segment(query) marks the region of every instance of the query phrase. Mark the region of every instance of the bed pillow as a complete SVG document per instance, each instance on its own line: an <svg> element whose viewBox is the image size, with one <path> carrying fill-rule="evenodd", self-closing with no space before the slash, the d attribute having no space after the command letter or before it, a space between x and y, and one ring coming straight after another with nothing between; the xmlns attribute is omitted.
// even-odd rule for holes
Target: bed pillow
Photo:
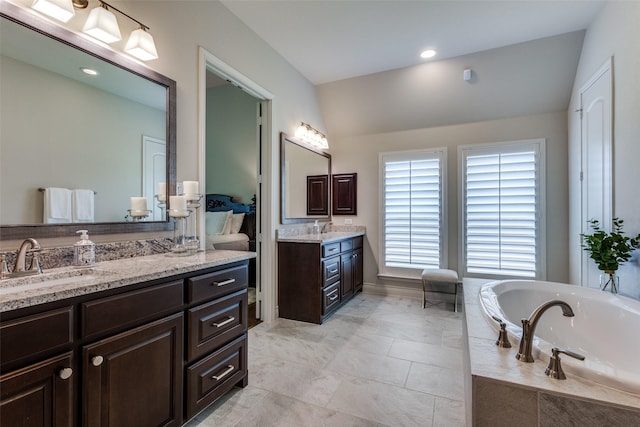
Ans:
<svg viewBox="0 0 640 427"><path fill-rule="evenodd" d="M243 221L245 213L238 213L236 214L232 214L230 222L230 227L229 234L235 234L239 233L242 226Z"/></svg>
<svg viewBox="0 0 640 427"><path fill-rule="evenodd" d="M228 211L216 212L206 212L206 235L221 235L226 233L224 232L228 230L230 226L226 224L231 223L230 218L232 214L232 210Z"/></svg>

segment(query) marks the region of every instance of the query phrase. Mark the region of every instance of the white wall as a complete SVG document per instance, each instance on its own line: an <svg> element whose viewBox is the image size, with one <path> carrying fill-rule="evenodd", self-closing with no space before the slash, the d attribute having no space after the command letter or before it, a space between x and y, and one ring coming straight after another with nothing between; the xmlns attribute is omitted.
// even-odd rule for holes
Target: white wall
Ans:
<svg viewBox="0 0 640 427"><path fill-rule="evenodd" d="M206 155L206 193L224 194L232 196L235 202L247 204L252 203L252 197L256 193L258 152L257 139L257 100L233 85L224 85L207 90Z"/></svg>
<svg viewBox="0 0 640 427"><path fill-rule="evenodd" d="M579 176L580 166L580 119L574 112L579 106L579 90L589 78L609 57L613 57L614 107L613 137L614 161L614 198L613 215L625 220L625 230L629 236L640 232L640 191L638 187L640 180L640 82L638 78L640 67L640 1L610 1L606 5L587 30L577 71L570 105L568 110L569 132L570 239L570 282L579 283L580 258L584 253L580 246L581 219L580 186ZM640 299L640 261L637 251L634 258L620 269L620 291ZM597 288L598 284L589 283L583 284Z"/></svg>
<svg viewBox="0 0 640 427"><path fill-rule="evenodd" d="M365 283L381 283L377 277L379 227L378 152L409 150L446 146L448 159L448 240L445 246L448 252L449 268L458 269L458 241L459 237L458 222L458 187L457 146L534 138L546 138L547 182L546 218L547 222L547 279L554 281L568 281L567 237L568 199L566 166L567 162L567 141L566 112L559 112L488 121L404 131L344 137L331 141L332 167L334 173L358 172L358 215L354 220L354 224L365 225L367 231L365 249ZM334 224L341 224L343 217L334 217Z"/></svg>
<svg viewBox="0 0 640 427"><path fill-rule="evenodd" d="M430 61L421 65L347 79L317 86L319 97L330 139L347 136L427 128L566 110L583 40L584 31L570 33L489 50L439 61ZM470 82L463 81L463 70L468 67L472 68L472 78Z"/></svg>

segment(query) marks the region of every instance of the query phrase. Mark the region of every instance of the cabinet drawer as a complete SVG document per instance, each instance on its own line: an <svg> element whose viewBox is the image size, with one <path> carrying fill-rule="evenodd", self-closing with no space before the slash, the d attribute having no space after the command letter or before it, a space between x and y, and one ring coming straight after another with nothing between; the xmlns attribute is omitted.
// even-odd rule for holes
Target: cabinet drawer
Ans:
<svg viewBox="0 0 640 427"><path fill-rule="evenodd" d="M335 242L337 243L326 244L322 246L322 257L324 258L335 255L339 253L340 253L340 242Z"/></svg>
<svg viewBox="0 0 640 427"><path fill-rule="evenodd" d="M246 331L248 324L247 291L243 290L233 294L193 308L188 311L188 360L190 361L214 350L224 344L241 335Z"/></svg>
<svg viewBox="0 0 640 427"><path fill-rule="evenodd" d="M81 333L83 337L90 337L126 326L130 326L179 310L183 303L183 281L176 281L101 299L81 304Z"/></svg>
<svg viewBox="0 0 640 427"><path fill-rule="evenodd" d="M208 357L186 369L187 395L187 418L191 418L201 410L224 394L240 381L247 377L247 335L243 335Z"/></svg>
<svg viewBox="0 0 640 427"><path fill-rule="evenodd" d="M73 306L63 308L4 322L0 326L0 358L2 366L25 359L40 358L53 352L71 346L74 337L73 328Z"/></svg>
<svg viewBox="0 0 640 427"><path fill-rule="evenodd" d="M354 245L353 239L348 239L341 242L340 243L340 248L341 252L351 251L353 249Z"/></svg>
<svg viewBox="0 0 640 427"><path fill-rule="evenodd" d="M337 282L332 285L324 289L322 293L323 295L323 302L322 300L323 308L323 315L329 312L336 306L340 303L340 282Z"/></svg>
<svg viewBox="0 0 640 427"><path fill-rule="evenodd" d="M324 286L328 286L338 280L340 276L340 257L333 257L322 261L323 269L323 276Z"/></svg>
<svg viewBox="0 0 640 427"><path fill-rule="evenodd" d="M246 288L248 285L248 269L246 264L239 266L230 268L199 276L188 279L188 288L189 302L197 302L207 300Z"/></svg>
<svg viewBox="0 0 640 427"><path fill-rule="evenodd" d="M363 248L363 236L359 236L352 239L353 243L353 249Z"/></svg>

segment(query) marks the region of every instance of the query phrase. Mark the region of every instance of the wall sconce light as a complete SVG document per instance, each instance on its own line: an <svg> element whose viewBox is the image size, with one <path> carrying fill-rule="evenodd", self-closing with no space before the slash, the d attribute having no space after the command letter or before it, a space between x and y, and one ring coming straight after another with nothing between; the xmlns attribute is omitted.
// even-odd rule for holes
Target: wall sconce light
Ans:
<svg viewBox="0 0 640 427"><path fill-rule="evenodd" d="M326 136L306 123L302 122L301 123L296 130L295 134L295 138L302 142L315 148L325 150L329 148L328 142Z"/></svg>
<svg viewBox="0 0 640 427"><path fill-rule="evenodd" d="M55 19L65 23L69 21L75 14L74 6L71 0L35 0L31 7L36 10Z"/></svg>
<svg viewBox="0 0 640 427"><path fill-rule="evenodd" d="M108 44L113 43L122 39L120 31L115 14L108 9L114 10L136 23L139 27L132 32L125 46L125 52L143 61L157 59L158 55L152 35L148 31L148 27L124 12L102 0L98 0L100 5L91 11L82 31L94 38ZM74 8L86 8L89 0L35 0L31 8L65 23L75 15Z"/></svg>
<svg viewBox="0 0 640 427"><path fill-rule="evenodd" d="M108 10L108 5L100 1L100 5L92 10L89 15L82 30L86 34L91 36L108 44L121 40L120 30L117 21L116 16Z"/></svg>

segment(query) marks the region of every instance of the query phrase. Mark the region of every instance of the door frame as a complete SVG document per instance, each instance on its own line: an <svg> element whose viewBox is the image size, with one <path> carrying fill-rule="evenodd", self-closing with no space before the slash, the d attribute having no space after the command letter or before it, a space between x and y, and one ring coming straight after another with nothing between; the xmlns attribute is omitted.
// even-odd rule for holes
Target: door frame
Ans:
<svg viewBox="0 0 640 427"><path fill-rule="evenodd" d="M256 134L262 144L257 166L258 175L256 186L256 264L257 298L258 315L264 322L272 322L276 317L276 301L275 268L275 243L274 210L276 206L273 202L276 198L273 183L276 169L274 165L276 158L273 147L273 109L274 95L199 45L198 78L198 178L201 183L206 183L206 76L207 70L214 73L256 98L262 106L261 135ZM201 249L204 249L205 235L205 221L201 219L198 225ZM205 218L202 214L198 218Z"/></svg>

